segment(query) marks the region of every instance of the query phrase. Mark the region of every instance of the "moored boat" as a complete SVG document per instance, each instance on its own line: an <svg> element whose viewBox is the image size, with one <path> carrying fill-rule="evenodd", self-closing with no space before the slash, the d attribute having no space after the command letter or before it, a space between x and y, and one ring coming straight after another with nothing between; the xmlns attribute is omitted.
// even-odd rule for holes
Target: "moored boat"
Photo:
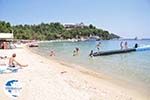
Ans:
<svg viewBox="0 0 150 100"><path fill-rule="evenodd" d="M29 47L38 47L38 43L31 43L30 42Z"/></svg>

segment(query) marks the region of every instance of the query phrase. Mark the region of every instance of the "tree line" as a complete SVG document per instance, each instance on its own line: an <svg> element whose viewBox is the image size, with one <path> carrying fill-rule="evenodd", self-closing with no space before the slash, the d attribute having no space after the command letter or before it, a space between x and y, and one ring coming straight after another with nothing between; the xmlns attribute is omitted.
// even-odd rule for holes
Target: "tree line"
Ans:
<svg viewBox="0 0 150 100"><path fill-rule="evenodd" d="M73 39L71 38L79 39L82 38L80 37L87 38L91 36L99 36L100 38L101 39L106 40L115 38L119 38L120 37L116 35L105 30L99 29L94 26L91 23L89 26L80 28L82 27L71 28L69 29L65 27L65 26L58 22L44 23L43 23L36 25L35 24L31 25L26 25L28 24L22 25L12 25L8 22L2 21L0 21L0 33L9 33L13 32L14 34L14 38L17 39L28 39L45 40L63 39Z"/></svg>

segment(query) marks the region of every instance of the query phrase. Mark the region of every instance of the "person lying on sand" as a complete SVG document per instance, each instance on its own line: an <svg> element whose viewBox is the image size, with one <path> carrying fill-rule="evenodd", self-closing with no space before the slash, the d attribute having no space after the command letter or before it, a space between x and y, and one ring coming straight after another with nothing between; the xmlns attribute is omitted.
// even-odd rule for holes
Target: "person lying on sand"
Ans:
<svg viewBox="0 0 150 100"><path fill-rule="evenodd" d="M16 67L16 65L19 65L21 67L27 67L29 65L23 65L18 62L15 60L16 54L15 53L11 55L13 56L9 58L9 67Z"/></svg>

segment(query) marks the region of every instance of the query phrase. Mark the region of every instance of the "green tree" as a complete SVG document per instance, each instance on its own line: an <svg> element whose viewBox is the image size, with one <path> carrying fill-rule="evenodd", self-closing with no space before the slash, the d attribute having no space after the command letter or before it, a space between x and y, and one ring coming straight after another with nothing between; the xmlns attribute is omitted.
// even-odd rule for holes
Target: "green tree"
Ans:
<svg viewBox="0 0 150 100"><path fill-rule="evenodd" d="M19 24L21 25L10 26L12 25L8 22L2 21L0 21L0 32L5 32L3 33L12 32L12 29L14 33L14 37L17 39L30 39L45 40L60 39L64 38L63 39L86 37L89 37L91 35L95 35L101 37L103 39L107 39L118 38L119 36L112 34L107 31L101 30L103 29L98 29L94 26L91 24L87 27L81 27L69 29L69 30L62 25L61 23L57 22L47 23L43 23L36 25L26 25L28 24L23 25Z"/></svg>

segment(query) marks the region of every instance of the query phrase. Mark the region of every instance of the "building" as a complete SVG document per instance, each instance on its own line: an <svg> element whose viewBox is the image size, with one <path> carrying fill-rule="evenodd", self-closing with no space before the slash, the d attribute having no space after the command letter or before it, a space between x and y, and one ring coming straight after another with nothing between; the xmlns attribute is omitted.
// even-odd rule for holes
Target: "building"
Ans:
<svg viewBox="0 0 150 100"><path fill-rule="evenodd" d="M69 29L78 28L84 28L89 27L83 24L85 23L80 22L82 23L76 24L64 24L64 27L69 30Z"/></svg>
<svg viewBox="0 0 150 100"><path fill-rule="evenodd" d="M0 33L0 41L4 40L7 41L13 40L14 36L13 37L13 33Z"/></svg>

